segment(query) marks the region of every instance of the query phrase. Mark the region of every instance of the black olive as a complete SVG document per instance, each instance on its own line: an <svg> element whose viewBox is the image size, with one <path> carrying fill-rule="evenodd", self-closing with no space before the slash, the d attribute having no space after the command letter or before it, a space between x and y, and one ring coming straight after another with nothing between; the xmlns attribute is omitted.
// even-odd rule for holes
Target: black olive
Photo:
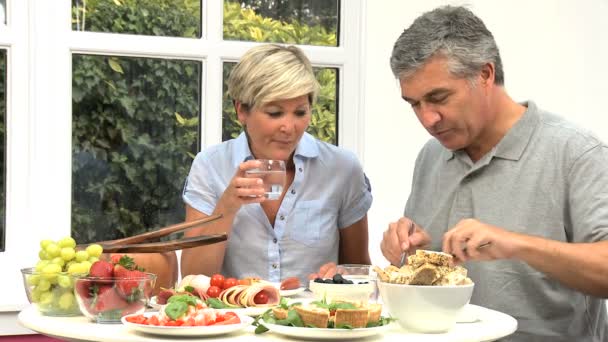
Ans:
<svg viewBox="0 0 608 342"><path fill-rule="evenodd" d="M324 282L323 278L317 277L319 278L315 278L314 281L316 283L324 283Z"/></svg>
<svg viewBox="0 0 608 342"><path fill-rule="evenodd" d="M324 283L330 284L332 284L335 282L331 279L326 279L325 278Z"/></svg>
<svg viewBox="0 0 608 342"><path fill-rule="evenodd" d="M344 278L343 278L341 274L338 273L333 276L333 281L334 283L339 284L343 283Z"/></svg>
<svg viewBox="0 0 608 342"><path fill-rule="evenodd" d="M353 284L353 281L351 280L347 280L345 279L343 283L346 284Z"/></svg>

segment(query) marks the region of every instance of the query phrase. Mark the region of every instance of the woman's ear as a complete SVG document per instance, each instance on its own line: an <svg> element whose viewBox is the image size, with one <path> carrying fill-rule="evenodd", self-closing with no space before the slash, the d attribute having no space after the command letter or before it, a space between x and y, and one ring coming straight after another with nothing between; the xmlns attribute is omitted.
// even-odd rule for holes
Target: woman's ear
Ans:
<svg viewBox="0 0 608 342"><path fill-rule="evenodd" d="M243 125L245 125L247 116L248 116L249 112L249 106L238 101L233 101L238 120Z"/></svg>

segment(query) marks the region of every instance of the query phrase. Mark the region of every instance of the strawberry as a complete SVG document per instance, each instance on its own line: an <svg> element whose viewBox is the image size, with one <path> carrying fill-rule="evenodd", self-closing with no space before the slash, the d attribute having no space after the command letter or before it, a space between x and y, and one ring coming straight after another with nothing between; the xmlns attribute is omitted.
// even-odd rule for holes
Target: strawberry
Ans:
<svg viewBox="0 0 608 342"><path fill-rule="evenodd" d="M92 309L97 313L114 310L121 310L127 308L129 305L115 290L111 285L100 285L98 289L97 293L92 303Z"/></svg>
<svg viewBox="0 0 608 342"><path fill-rule="evenodd" d="M118 264L114 265L113 274L114 272L116 290L119 294L128 300L129 303L140 299L142 295L142 291L140 287L140 282L146 282L147 277L145 273L139 270L133 261L133 259L125 255L120 258L120 259Z"/></svg>
<svg viewBox="0 0 608 342"><path fill-rule="evenodd" d="M101 260L99 260L92 264L89 271L89 276L94 277L102 277L104 278L113 276L113 265L109 262Z"/></svg>
<svg viewBox="0 0 608 342"><path fill-rule="evenodd" d="M111 257L111 263L114 264L118 264L120 260L123 256L124 255L118 254L112 254Z"/></svg>
<svg viewBox="0 0 608 342"><path fill-rule="evenodd" d="M76 279L75 284L75 292L76 290L78 296L82 299L88 299L93 297L94 293L92 287L94 284L92 280L86 279Z"/></svg>

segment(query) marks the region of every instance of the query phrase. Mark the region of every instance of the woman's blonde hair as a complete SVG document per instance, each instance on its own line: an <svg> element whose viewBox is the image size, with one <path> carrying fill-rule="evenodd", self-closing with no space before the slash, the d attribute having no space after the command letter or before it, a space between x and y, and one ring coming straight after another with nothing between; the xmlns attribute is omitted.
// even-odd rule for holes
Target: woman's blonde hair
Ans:
<svg viewBox="0 0 608 342"><path fill-rule="evenodd" d="M254 47L247 51L231 72L228 81L228 91L233 100L241 103L248 109L253 109L267 103L279 100L290 99L305 95L309 96L310 103L314 104L319 91L319 85L314 75L310 61L297 46L284 46L273 44L266 44Z"/></svg>

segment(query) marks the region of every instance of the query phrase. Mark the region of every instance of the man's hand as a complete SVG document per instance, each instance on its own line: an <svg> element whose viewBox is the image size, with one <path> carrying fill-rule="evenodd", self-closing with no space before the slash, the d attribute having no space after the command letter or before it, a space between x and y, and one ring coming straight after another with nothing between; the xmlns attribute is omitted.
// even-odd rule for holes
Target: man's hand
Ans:
<svg viewBox="0 0 608 342"><path fill-rule="evenodd" d="M471 260L475 261L486 260L506 259L514 257L521 235L516 233L511 232L498 227L483 223L474 219L464 219L444 234L443 241L443 252L454 255L456 263L465 262Z"/></svg>
<svg viewBox="0 0 608 342"><path fill-rule="evenodd" d="M402 217L396 222L390 223L388 229L384 232L381 244L381 250L386 259L394 265L401 266L400 263L402 253L417 249L430 244L431 239L427 232L419 227L410 219L406 217ZM413 234L409 234L410 228L413 224L414 230Z"/></svg>
<svg viewBox="0 0 608 342"><path fill-rule="evenodd" d="M312 280L318 278L332 278L336 273L337 267L336 263L332 262L325 264L321 266L318 272L319 273L313 273L308 276L309 280Z"/></svg>

